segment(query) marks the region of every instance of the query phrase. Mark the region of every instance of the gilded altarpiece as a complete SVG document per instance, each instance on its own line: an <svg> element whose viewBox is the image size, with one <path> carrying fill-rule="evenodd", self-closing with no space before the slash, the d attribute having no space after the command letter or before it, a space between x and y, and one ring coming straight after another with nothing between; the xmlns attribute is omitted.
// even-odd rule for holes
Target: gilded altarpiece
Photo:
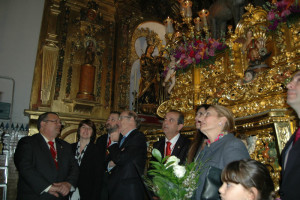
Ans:
<svg viewBox="0 0 300 200"><path fill-rule="evenodd" d="M187 134L192 134L194 127L195 106L205 103L223 105L231 109L236 119L236 135L242 139L248 148L251 157L264 163L268 166L275 182L276 190L279 188L278 181L281 168L278 163L278 159L285 144L294 131L297 121L286 103L286 85L294 72L300 69L300 39L299 34L300 28L300 22L298 21L292 24L283 24L275 31L268 31L267 12L260 7L254 7L249 4L246 8L247 12L243 16L233 33L229 31L226 38L226 42L229 47L227 51L218 55L215 64L205 68L192 67L187 72L176 75L176 84L169 100L162 103L157 110L157 115L163 117L166 112L171 109L177 109L185 113L185 129ZM247 53L243 47L247 38L248 31L252 33L252 39L263 42L266 52L264 61L257 67L252 67ZM148 131L148 137L155 141L154 135L161 132L158 130ZM247 73L251 68L253 76L247 79Z"/></svg>
<svg viewBox="0 0 300 200"><path fill-rule="evenodd" d="M38 132L36 128L36 120L40 114L46 111L50 111L57 112L65 124L60 137L70 142L74 142L76 138L76 132L79 121L88 118L94 120L100 131L110 111L112 100L112 92L114 72L115 18L115 9L113 1L58 0L51 1L46 0L45 5L36 63L30 103L30 109L25 111L30 117L30 135Z"/></svg>

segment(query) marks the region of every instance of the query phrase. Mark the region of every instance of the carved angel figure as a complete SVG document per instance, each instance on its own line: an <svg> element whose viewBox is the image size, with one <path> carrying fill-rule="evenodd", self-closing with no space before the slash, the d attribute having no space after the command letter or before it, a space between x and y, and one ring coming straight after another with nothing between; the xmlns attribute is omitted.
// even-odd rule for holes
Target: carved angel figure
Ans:
<svg viewBox="0 0 300 200"><path fill-rule="evenodd" d="M175 63L175 58L174 56L170 56L170 62L168 66L167 67L167 73L165 77L164 81L162 85L165 87L166 83L170 80L171 80L171 84L169 86L168 90L167 90L170 95L171 93L171 91L175 85L176 79L175 75L176 75L175 67L178 63L180 60L176 62Z"/></svg>

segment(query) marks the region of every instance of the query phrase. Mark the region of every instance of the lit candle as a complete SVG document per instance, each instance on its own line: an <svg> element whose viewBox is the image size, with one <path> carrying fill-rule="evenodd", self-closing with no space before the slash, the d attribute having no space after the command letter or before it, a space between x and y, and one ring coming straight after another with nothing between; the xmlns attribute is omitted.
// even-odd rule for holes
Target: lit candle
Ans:
<svg viewBox="0 0 300 200"><path fill-rule="evenodd" d="M174 32L173 25L172 27L173 21L172 19L168 17L165 21L166 31L167 34L172 33Z"/></svg>
<svg viewBox="0 0 300 200"><path fill-rule="evenodd" d="M191 18L192 16L192 8L191 10L192 5L192 1L187 0L183 3L183 7L185 8L185 17L187 18Z"/></svg>
<svg viewBox="0 0 300 200"><path fill-rule="evenodd" d="M200 25L201 21L200 17L198 17L194 19L194 22L196 31L200 31Z"/></svg>
<svg viewBox="0 0 300 200"><path fill-rule="evenodd" d="M207 18L205 18L209 15L209 11L205 9L204 9L200 11L199 10L198 14L201 19L202 19L204 26L205 27L207 27Z"/></svg>

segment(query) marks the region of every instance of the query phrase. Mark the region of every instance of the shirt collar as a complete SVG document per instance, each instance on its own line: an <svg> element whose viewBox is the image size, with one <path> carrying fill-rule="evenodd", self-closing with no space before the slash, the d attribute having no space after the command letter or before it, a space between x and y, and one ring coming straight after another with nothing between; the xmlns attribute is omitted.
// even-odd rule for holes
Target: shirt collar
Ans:
<svg viewBox="0 0 300 200"><path fill-rule="evenodd" d="M171 142L173 146L175 143L176 145L176 143L180 136L179 132L176 136L175 136L170 140L169 140L166 138L165 137L165 142Z"/></svg>
<svg viewBox="0 0 300 200"><path fill-rule="evenodd" d="M49 146L48 142L52 140L48 140L43 134L41 134L44 139L46 142L48 146ZM51 141L54 143L54 147L56 150L56 146L55 139Z"/></svg>
<svg viewBox="0 0 300 200"><path fill-rule="evenodd" d="M226 135L227 135L227 132L224 132L220 133L214 141L215 142L221 139ZM207 138L207 142L208 148L210 146L212 142L208 139Z"/></svg>
<svg viewBox="0 0 300 200"><path fill-rule="evenodd" d="M131 130L125 135L122 137L128 137L130 133L134 130L136 129L133 129Z"/></svg>
<svg viewBox="0 0 300 200"><path fill-rule="evenodd" d="M42 136L48 145L48 142L50 141L54 142L55 145L55 139L53 140L48 140L45 136L41 133Z"/></svg>

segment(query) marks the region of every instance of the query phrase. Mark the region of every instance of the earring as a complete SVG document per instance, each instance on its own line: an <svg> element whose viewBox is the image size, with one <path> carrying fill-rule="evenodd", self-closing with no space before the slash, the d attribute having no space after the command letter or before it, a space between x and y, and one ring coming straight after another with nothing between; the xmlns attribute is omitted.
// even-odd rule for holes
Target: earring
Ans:
<svg viewBox="0 0 300 200"><path fill-rule="evenodd" d="M219 122L218 125L221 126L222 126L222 122Z"/></svg>

